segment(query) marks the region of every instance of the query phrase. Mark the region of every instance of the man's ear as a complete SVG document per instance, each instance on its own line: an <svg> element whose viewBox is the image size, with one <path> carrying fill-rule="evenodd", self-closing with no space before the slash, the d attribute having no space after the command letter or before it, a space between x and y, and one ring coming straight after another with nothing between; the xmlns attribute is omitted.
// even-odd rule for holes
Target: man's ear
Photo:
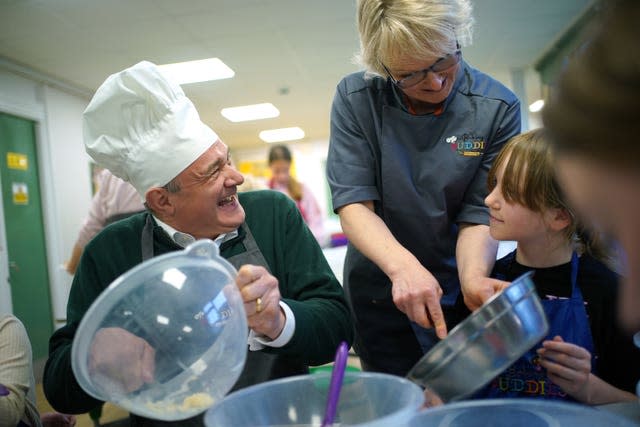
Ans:
<svg viewBox="0 0 640 427"><path fill-rule="evenodd" d="M556 208L552 209L551 208L549 225L552 229L556 231L560 231L571 225L573 218L572 214L565 208Z"/></svg>
<svg viewBox="0 0 640 427"><path fill-rule="evenodd" d="M160 220L174 216L175 208L169 196L169 193L166 189L158 187L153 187L146 192L145 197L146 202L152 212L154 212Z"/></svg>

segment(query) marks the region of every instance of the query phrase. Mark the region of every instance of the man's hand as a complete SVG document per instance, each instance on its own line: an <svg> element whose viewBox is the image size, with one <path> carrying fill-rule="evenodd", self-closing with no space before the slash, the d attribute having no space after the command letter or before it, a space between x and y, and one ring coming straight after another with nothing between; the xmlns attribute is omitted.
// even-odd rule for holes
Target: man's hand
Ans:
<svg viewBox="0 0 640 427"><path fill-rule="evenodd" d="M139 389L146 383L154 382L155 360L155 350L143 339L121 328L110 327L98 330L94 337L90 350L89 363L89 369L93 374L105 377L121 387L126 394Z"/></svg>
<svg viewBox="0 0 640 427"><path fill-rule="evenodd" d="M394 304L413 321L425 328L434 328L438 337L443 339L447 334L447 328L440 304L440 299L443 293L441 288L435 277L416 260L412 259L390 276L392 283L392 293Z"/></svg>
<svg viewBox="0 0 640 427"><path fill-rule="evenodd" d="M285 324L285 315L279 304L281 297L278 285L278 280L263 267L254 265L244 265L240 269L236 278L236 283L241 293L247 315L248 325L255 332L266 336L274 340L280 335Z"/></svg>

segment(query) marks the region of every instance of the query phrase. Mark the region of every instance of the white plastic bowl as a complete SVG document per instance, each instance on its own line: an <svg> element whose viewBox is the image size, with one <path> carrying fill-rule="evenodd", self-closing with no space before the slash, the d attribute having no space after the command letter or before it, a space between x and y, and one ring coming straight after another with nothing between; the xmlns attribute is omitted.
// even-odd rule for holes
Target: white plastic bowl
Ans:
<svg viewBox="0 0 640 427"><path fill-rule="evenodd" d="M89 394L98 399L112 402L138 415L154 419L169 421L185 419L200 413L225 396L238 379L245 363L248 330L242 298L235 284L236 269L220 256L217 246L209 240L199 240L184 250L152 258L119 277L95 300L81 321L72 348L72 368L81 387ZM94 341L97 332L106 327L121 328L147 341L155 350L155 364L154 381L129 393L122 387L122 380L110 372L118 373L118 369L97 372L91 368L91 350L103 353L124 345L118 341L103 343L98 349ZM121 364L135 364L138 360L131 360Z"/></svg>

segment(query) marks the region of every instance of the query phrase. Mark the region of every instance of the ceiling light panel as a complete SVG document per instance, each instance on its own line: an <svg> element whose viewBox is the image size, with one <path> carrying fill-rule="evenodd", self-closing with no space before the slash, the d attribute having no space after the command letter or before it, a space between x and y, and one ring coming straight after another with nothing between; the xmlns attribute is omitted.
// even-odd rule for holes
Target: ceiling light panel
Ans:
<svg viewBox="0 0 640 427"><path fill-rule="evenodd" d="M161 72L168 78L180 84L186 84L207 81L231 78L235 75L234 71L218 58L210 58L206 59L160 65L159 67Z"/></svg>
<svg viewBox="0 0 640 427"><path fill-rule="evenodd" d="M223 108L221 111L222 116L232 122L240 122L254 120L258 120L276 117L280 114L279 110L271 103L263 103L259 104L255 104L243 106Z"/></svg>
<svg viewBox="0 0 640 427"><path fill-rule="evenodd" d="M285 128L266 130L259 132L259 138L268 143L288 141L296 140L304 138L305 132L299 127L288 127L290 128Z"/></svg>

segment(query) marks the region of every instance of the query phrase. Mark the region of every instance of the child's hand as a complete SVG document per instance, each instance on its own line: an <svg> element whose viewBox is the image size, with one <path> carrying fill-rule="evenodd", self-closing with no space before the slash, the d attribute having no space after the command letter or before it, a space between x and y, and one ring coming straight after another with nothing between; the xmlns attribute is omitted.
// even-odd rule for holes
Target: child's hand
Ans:
<svg viewBox="0 0 640 427"><path fill-rule="evenodd" d="M540 365L545 368L550 379L567 393L576 399L583 402L588 403L589 399L588 392L589 389L588 384L591 377L591 353L582 347L566 342L559 336L555 336L553 340L547 340L543 342L543 347L536 351L541 356Z"/></svg>

